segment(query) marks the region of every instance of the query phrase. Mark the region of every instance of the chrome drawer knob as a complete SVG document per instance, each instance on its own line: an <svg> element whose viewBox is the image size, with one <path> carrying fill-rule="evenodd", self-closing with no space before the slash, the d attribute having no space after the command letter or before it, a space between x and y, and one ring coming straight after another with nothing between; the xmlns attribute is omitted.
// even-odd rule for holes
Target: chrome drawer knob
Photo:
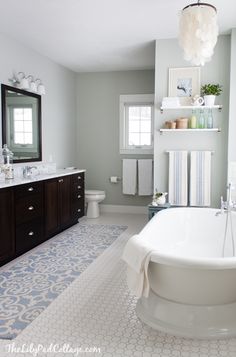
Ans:
<svg viewBox="0 0 236 357"><path fill-rule="evenodd" d="M76 210L79 212L81 212L81 209Z"/></svg>
<svg viewBox="0 0 236 357"><path fill-rule="evenodd" d="M78 176L78 180L81 180L81 176Z"/></svg>
<svg viewBox="0 0 236 357"><path fill-rule="evenodd" d="M64 180L63 179L59 179L58 181L59 183L63 183Z"/></svg>
<svg viewBox="0 0 236 357"><path fill-rule="evenodd" d="M81 195L78 195L78 199L82 198L81 197Z"/></svg>
<svg viewBox="0 0 236 357"><path fill-rule="evenodd" d="M76 187L79 189L81 189L81 186Z"/></svg>
<svg viewBox="0 0 236 357"><path fill-rule="evenodd" d="M31 230L28 234L29 236L33 236L34 234L33 230L32 232Z"/></svg>
<svg viewBox="0 0 236 357"><path fill-rule="evenodd" d="M33 187L29 187L28 190L30 192L31 192L35 189Z"/></svg>
<svg viewBox="0 0 236 357"><path fill-rule="evenodd" d="M34 210L34 206L29 206L28 209L30 211Z"/></svg>

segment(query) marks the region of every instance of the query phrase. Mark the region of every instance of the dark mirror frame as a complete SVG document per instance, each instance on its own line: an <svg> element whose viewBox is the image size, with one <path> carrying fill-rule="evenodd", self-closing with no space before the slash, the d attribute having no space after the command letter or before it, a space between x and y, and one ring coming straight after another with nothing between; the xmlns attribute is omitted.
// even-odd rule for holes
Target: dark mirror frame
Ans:
<svg viewBox="0 0 236 357"><path fill-rule="evenodd" d="M30 92L14 87L2 84L1 85L1 89L2 111L2 144L3 146L6 142L7 135L6 128L6 93L8 90L23 94L23 95L36 98L38 101L38 111L37 115L38 119L38 142L39 156L38 158L28 159L14 159L14 156L13 159L13 163L33 162L38 161L42 161L42 125L41 96L35 93Z"/></svg>

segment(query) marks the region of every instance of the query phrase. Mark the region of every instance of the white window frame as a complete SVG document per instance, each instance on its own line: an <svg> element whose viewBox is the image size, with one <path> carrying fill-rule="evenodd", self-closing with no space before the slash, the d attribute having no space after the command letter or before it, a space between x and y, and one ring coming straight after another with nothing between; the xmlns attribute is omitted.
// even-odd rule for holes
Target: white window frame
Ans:
<svg viewBox="0 0 236 357"><path fill-rule="evenodd" d="M7 123L8 127L8 131L7 129L8 135L7 142L9 142L11 147L15 149L19 152L26 152L31 151L29 152L36 151L37 149L37 145L36 147L37 139L37 135L36 130L34 130L36 123L36 116L33 114L36 113L35 104L26 104L22 105L20 104L14 105L8 104L8 114L9 122ZM32 115L33 113L32 120L32 135L33 143L31 144L15 144L14 139L14 109L16 109L17 108L28 108L32 109Z"/></svg>
<svg viewBox="0 0 236 357"><path fill-rule="evenodd" d="M137 95L120 95L120 154L149 154L147 155L153 154L153 139L154 117L154 94L139 94ZM151 145L132 146L128 145L127 141L127 137L128 133L127 132L128 128L126 115L126 111L127 105L152 105L151 126Z"/></svg>
<svg viewBox="0 0 236 357"><path fill-rule="evenodd" d="M12 132L11 133L11 147L15 149L24 147L33 148L34 146L33 127L33 110L32 105L19 105L9 108L10 110L10 116ZM15 143L15 125L14 110L17 109L31 109L32 117L31 121L32 125L32 133L31 131L32 137L32 144L26 143L28 144L23 144ZM25 133L23 130L23 134ZM23 120L24 122L24 119Z"/></svg>

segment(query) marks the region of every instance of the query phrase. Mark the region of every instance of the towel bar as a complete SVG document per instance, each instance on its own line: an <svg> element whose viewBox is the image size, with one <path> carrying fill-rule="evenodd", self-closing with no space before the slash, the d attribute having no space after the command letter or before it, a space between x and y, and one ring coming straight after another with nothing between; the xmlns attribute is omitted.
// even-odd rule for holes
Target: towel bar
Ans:
<svg viewBox="0 0 236 357"><path fill-rule="evenodd" d="M165 151L165 153L170 153L172 151L181 151L179 152L184 151L186 150L168 150L170 151ZM191 150L194 151L200 151L204 152L205 151L209 151L207 150ZM211 155L214 155L215 152L213 151L211 151ZM189 152L191 152L190 150Z"/></svg>

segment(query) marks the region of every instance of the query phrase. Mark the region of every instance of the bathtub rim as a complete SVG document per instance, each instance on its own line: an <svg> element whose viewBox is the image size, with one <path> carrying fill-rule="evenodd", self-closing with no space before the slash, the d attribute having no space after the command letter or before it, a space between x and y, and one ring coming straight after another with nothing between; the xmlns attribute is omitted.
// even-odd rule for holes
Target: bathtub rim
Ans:
<svg viewBox="0 0 236 357"><path fill-rule="evenodd" d="M193 268L204 269L213 269L217 270L224 269L231 269L236 268L236 256L234 257L188 257L177 255L175 256L170 254L162 253L157 250L153 249L150 259L151 262L169 265L172 266ZM155 215L142 230L139 235L141 239L145 239L146 230L145 228L155 223L163 215L167 215L171 212L178 211L204 211L204 210L213 212L217 213L221 210L217 208L205 207L189 207L185 206L183 207L171 207L167 209L162 210ZM232 214L236 215L236 211L232 211Z"/></svg>
<svg viewBox="0 0 236 357"><path fill-rule="evenodd" d="M184 268L184 267L202 269L212 269L216 270L227 269L232 269L236 268L236 257L206 257L202 258L194 257L189 258L180 256L173 256L159 252L154 250L151 255L150 260L151 262Z"/></svg>

